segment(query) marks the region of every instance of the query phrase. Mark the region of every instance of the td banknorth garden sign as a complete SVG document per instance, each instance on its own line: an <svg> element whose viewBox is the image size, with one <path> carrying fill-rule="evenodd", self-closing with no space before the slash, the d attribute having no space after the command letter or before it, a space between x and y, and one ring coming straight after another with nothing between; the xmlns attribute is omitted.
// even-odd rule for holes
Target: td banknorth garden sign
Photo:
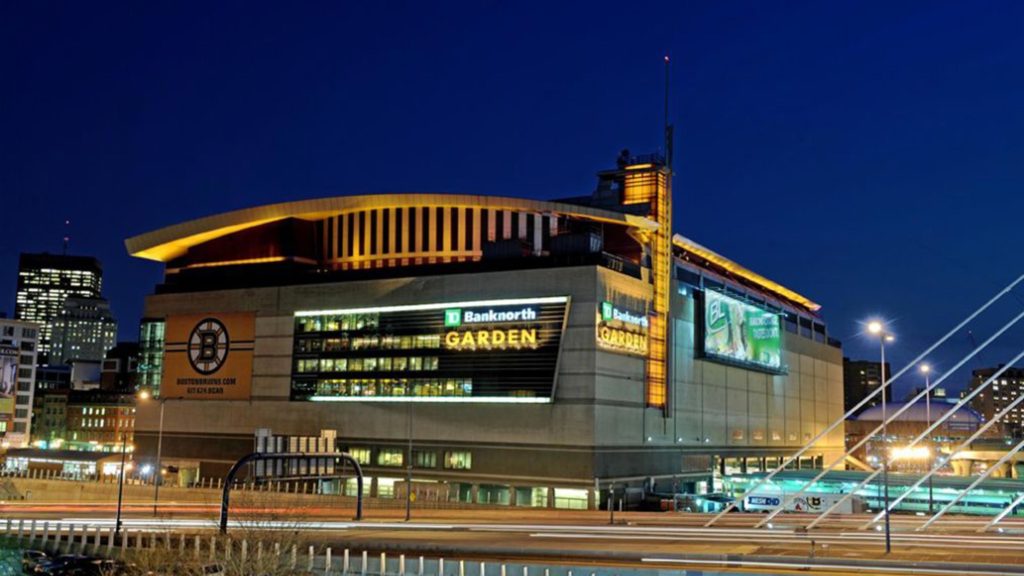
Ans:
<svg viewBox="0 0 1024 576"><path fill-rule="evenodd" d="M617 306L611 302L606 301L599 303L597 326L597 343L601 348L609 351L640 356L646 356L648 351L648 341L649 319L645 314L628 310Z"/></svg>
<svg viewBox="0 0 1024 576"><path fill-rule="evenodd" d="M166 321L166 340L163 376L159 393L164 397L179 397L188 399L227 400L245 400L250 399L254 340L254 313L231 313L211 315L181 315L168 317Z"/></svg>

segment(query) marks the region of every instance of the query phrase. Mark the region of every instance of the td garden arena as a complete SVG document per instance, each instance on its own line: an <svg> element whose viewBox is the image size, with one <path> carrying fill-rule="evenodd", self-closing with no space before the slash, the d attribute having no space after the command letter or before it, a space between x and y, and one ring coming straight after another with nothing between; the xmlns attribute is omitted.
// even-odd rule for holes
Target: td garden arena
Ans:
<svg viewBox="0 0 1024 576"><path fill-rule="evenodd" d="M346 450L363 463L371 495L384 498L404 493L406 466L412 464L413 490L425 497L524 506L594 508L611 484L661 491L705 489L715 472L756 472L803 445L843 413L841 349L828 335L816 303L671 230L671 178L662 158L622 155L614 169L599 172L595 190L589 195L552 201L472 195L398 194L338 197L282 203L209 216L136 236L125 241L131 255L165 264L164 279L146 300L142 335L142 385L166 400L161 454L174 483L221 475L238 458L256 449ZM160 402L139 404L136 428L137 457L153 460L156 455ZM843 431L839 426L799 463L810 468L842 453ZM327 479L324 489L351 492L355 485L342 479Z"/></svg>

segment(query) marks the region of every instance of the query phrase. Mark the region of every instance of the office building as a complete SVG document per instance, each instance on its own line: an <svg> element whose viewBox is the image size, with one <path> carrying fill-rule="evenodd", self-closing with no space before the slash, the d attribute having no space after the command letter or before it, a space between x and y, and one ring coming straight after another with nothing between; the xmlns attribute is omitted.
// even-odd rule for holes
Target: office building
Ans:
<svg viewBox="0 0 1024 576"><path fill-rule="evenodd" d="M136 391L138 383L139 344L134 342L120 342L108 351L102 365L100 380L100 388L109 391L117 391L122 393L131 394Z"/></svg>
<svg viewBox="0 0 1024 576"><path fill-rule="evenodd" d="M1022 393L1024 386L1024 368L1012 367L1002 372L990 385L976 395L971 402L972 407L980 413L986 420L990 420L1010 406L1014 405L1001 420L1007 432L1016 437L1021 437L1024 430L1024 407L1014 403ZM1004 365L973 370L969 389L971 393L995 375Z"/></svg>
<svg viewBox="0 0 1024 576"><path fill-rule="evenodd" d="M67 297L59 315L52 323L52 345L51 362L65 364L77 361L103 362L108 350L115 346L117 335L117 322L110 309L109 302L103 298Z"/></svg>
<svg viewBox="0 0 1024 576"><path fill-rule="evenodd" d="M843 366L844 411L848 412L878 390L882 381L881 363L867 360L853 360L843 357ZM882 394L876 394L865 404L858 409L857 413L880 404L882 400ZM891 385L885 390L886 402L891 402L893 398ZM889 362L884 365L886 376L891 376Z"/></svg>
<svg viewBox="0 0 1024 576"><path fill-rule="evenodd" d="M35 375L40 328L37 323L0 318L0 445L7 447L19 447L27 445L30 437L35 380Z"/></svg>
<svg viewBox="0 0 1024 576"><path fill-rule="evenodd" d="M660 158L622 155L615 169L600 172L594 194L557 201L445 194L394 194L327 198L250 208L175 225L126 240L131 255L164 263L164 280L146 300L144 330L159 336L162 369L147 385L172 401L165 404L163 460L178 469L197 468L200 476L218 475L253 447L258 428L282 437L318 438L325 433L364 463L371 494L401 493L411 429L414 488L468 501L527 506L594 507L611 484L657 491L708 490L715 474L761 470L822 435L798 464L808 468L843 454L843 427L822 433L843 414L842 355L813 301L686 237L671 234L670 170ZM142 460L154 457L160 412L158 402L140 403L135 435Z"/></svg>
<svg viewBox="0 0 1024 576"><path fill-rule="evenodd" d="M50 358L53 322L61 315L67 297L99 298L101 292L102 270L99 260L90 257L59 255L44 253L22 253L19 262L15 315L17 319L39 323L38 360L40 364L49 364Z"/></svg>

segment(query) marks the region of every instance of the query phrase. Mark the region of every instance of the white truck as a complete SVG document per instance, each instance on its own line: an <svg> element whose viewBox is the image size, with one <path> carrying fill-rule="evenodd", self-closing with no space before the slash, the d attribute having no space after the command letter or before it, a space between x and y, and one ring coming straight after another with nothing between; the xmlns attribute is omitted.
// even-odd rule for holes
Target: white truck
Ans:
<svg viewBox="0 0 1024 576"><path fill-rule="evenodd" d="M842 494L822 493L804 493L792 499L792 493L778 491L758 490L743 496L742 509L747 512L770 512L776 509L785 501L785 512L800 512L819 513L827 510L846 495ZM846 499L833 513L846 514L858 513L864 511L864 501L855 495Z"/></svg>

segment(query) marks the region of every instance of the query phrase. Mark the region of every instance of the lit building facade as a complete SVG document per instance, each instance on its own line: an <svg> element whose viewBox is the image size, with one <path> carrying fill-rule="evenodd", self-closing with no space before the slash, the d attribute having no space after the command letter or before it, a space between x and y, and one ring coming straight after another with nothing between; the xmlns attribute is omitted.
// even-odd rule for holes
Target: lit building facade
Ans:
<svg viewBox="0 0 1024 576"><path fill-rule="evenodd" d="M986 420L990 420L1016 401L1024 390L1024 368L1012 367L1007 369L989 386L972 399L971 404ZM1000 420L1007 432L1016 437L1020 437L1024 431L1024 410L1020 405L1016 405ZM1000 366L973 370L969 391L973 392L1004 366Z"/></svg>
<svg viewBox="0 0 1024 576"><path fill-rule="evenodd" d="M19 447L27 445L31 432L32 412L35 383L35 374L40 332L40 327L37 323L0 318L0 443L8 447Z"/></svg>
<svg viewBox="0 0 1024 576"><path fill-rule="evenodd" d="M39 323L38 361L42 364L49 363L50 358L53 323L59 316L68 297L98 298L101 292L102 270L99 260L91 257L60 255L44 253L22 253L19 262L15 315L17 319Z"/></svg>
<svg viewBox="0 0 1024 576"><path fill-rule="evenodd" d="M134 395L113 393L97 390L90 391L73 391L67 395L65 414L66 421L63 438L54 438L64 449L109 451L120 450L122 441L127 443L128 450L132 450L135 422L136 404Z"/></svg>
<svg viewBox="0 0 1024 576"><path fill-rule="evenodd" d="M844 412L848 412L869 396L877 391L881 385L882 379L882 367L880 362L863 360L852 360L848 358L843 358L844 404ZM881 404L882 395L880 394L874 397L857 411L858 413L869 408ZM892 388L888 387L885 392L887 402L892 402ZM890 375L890 369L888 361L885 365L885 373Z"/></svg>
<svg viewBox="0 0 1024 576"><path fill-rule="evenodd" d="M52 321L51 360L62 365L75 361L102 362L110 349L114 347L117 337L117 322L111 311L109 303L106 299L97 297L86 298L74 296L66 299L58 317Z"/></svg>
<svg viewBox="0 0 1024 576"><path fill-rule="evenodd" d="M176 400L165 404L164 461L180 469L196 466L202 476L219 474L252 448L257 428L292 437L318 437L324 430L337 434L337 444L364 462L373 494L397 493L411 432L415 488L469 500L524 505L594 507L608 486L634 484L661 491L706 488L713 473L763 469L812 440L843 413L842 356L812 301L682 236L669 234L669 172L659 158L622 157L616 169L600 172L594 194L553 202L485 196L402 194L329 198L260 207L183 223L127 240L130 254L165 263L165 279L146 300L144 328L160 346L159 394ZM154 454L159 406L140 403L136 437L143 459ZM800 465L813 466L844 451L842 426L821 438ZM142 342L140 367L153 365Z"/></svg>

